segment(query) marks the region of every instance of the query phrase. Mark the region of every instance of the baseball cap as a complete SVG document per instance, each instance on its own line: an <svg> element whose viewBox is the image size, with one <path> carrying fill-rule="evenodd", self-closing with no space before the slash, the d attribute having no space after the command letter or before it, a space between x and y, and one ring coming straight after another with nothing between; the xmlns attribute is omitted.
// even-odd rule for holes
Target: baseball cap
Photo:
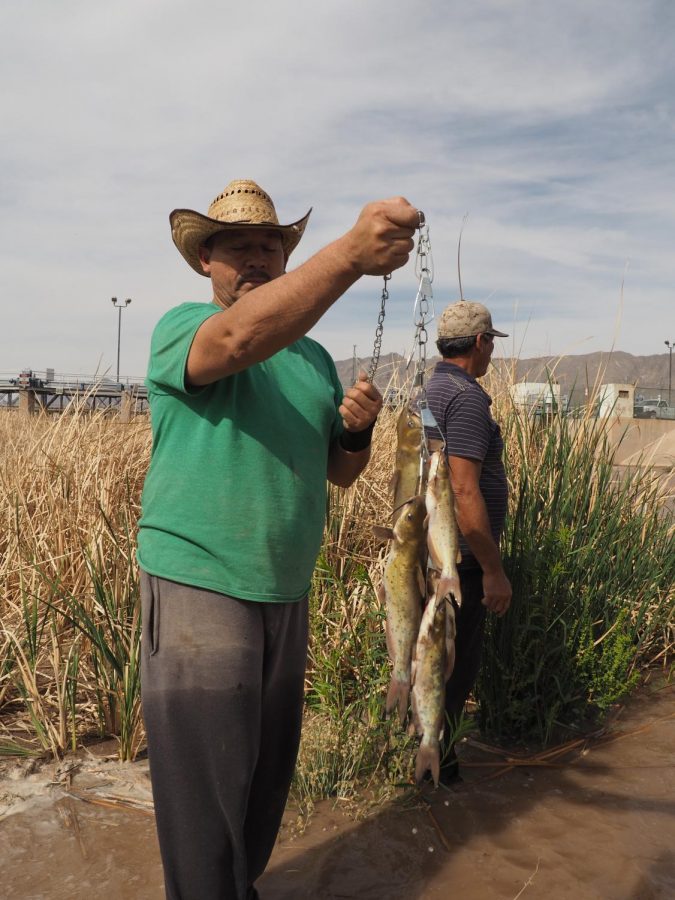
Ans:
<svg viewBox="0 0 675 900"><path fill-rule="evenodd" d="M447 306L443 311L439 319L437 330L437 338L453 338L468 337L483 333L506 338L508 334L498 330L493 327L491 315L488 309L481 303L467 300L463 300Z"/></svg>

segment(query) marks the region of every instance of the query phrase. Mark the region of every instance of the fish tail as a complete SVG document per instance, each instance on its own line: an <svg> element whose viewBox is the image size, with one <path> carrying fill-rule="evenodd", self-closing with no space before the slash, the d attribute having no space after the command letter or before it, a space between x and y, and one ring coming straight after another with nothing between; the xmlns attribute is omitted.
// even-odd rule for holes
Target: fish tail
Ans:
<svg viewBox="0 0 675 900"><path fill-rule="evenodd" d="M461 606L461 591L459 578L457 574L446 569L442 571L440 581L439 579L436 595L439 598L444 598L451 592L456 602Z"/></svg>
<svg viewBox="0 0 675 900"><path fill-rule="evenodd" d="M406 681L402 681L392 677L387 695L385 709L387 714L390 714L394 709L398 710L399 717L402 725L405 721L408 709L408 701L410 689L410 684Z"/></svg>
<svg viewBox="0 0 675 900"><path fill-rule="evenodd" d="M440 751L438 743L431 744L424 744L424 738L418 750L416 759L415 776L417 784L422 782L425 773L430 769L435 787L437 787L439 782L440 768Z"/></svg>

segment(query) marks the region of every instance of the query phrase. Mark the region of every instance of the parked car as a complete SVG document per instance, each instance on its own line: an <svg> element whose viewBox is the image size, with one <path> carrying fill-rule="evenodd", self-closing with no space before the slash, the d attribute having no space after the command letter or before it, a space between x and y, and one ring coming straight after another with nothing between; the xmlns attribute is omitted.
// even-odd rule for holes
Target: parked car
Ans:
<svg viewBox="0 0 675 900"><path fill-rule="evenodd" d="M662 399L648 399L642 401L634 406L634 416L638 418L658 418L656 417L670 418L675 415L675 409L671 410L667 402Z"/></svg>

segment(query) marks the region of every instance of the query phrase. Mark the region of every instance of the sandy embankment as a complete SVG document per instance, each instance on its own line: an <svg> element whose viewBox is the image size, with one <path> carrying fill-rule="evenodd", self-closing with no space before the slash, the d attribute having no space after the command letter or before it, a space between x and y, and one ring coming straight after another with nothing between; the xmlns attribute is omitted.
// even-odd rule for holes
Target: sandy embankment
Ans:
<svg viewBox="0 0 675 900"><path fill-rule="evenodd" d="M410 792L356 823L327 803L320 806L305 833L296 837L288 826L282 834L260 886L261 900L300 900L304 898L343 898L347 900L445 900L452 895L470 900L657 900L675 897L675 685L656 691L644 690L615 715L608 740L594 741L537 765L532 760L510 767L495 768L496 756L469 744L463 747L465 783L453 790ZM147 778L147 761L124 766L85 754L76 770L70 762L39 767L32 773L30 763L5 763L0 792L2 896L19 900L128 900L161 900L164 895Z"/></svg>

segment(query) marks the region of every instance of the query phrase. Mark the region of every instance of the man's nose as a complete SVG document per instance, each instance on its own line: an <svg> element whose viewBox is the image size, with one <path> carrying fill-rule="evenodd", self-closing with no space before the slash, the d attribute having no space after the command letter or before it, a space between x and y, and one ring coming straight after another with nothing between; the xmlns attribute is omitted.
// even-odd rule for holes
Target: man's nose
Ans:
<svg viewBox="0 0 675 900"><path fill-rule="evenodd" d="M260 267L266 268L267 264L267 258L263 248L254 246L249 248L246 257L246 266L257 268Z"/></svg>

